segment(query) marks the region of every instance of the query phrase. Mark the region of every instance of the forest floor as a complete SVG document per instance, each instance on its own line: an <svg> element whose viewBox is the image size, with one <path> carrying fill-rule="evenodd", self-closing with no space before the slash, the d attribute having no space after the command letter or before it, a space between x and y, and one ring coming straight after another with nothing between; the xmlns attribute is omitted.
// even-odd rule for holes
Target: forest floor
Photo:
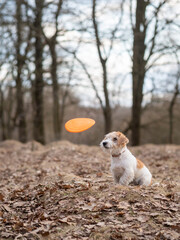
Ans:
<svg viewBox="0 0 180 240"><path fill-rule="evenodd" d="M180 146L170 145L147 145L130 148L132 152L148 166L153 176L153 185L149 187L125 186L114 185L110 171L110 160L109 156L102 152L99 147L90 147L82 145L77 145L64 141L56 142L43 146L36 142L30 142L26 144L22 144L16 141L5 141L0 144L0 239L32 239L69 240L73 239L86 240L107 240L126 239L130 240L137 239L179 239L180 227L179 221L180 217L180 213L178 210L178 205L180 201L180 180L179 176L180 164Z"/></svg>

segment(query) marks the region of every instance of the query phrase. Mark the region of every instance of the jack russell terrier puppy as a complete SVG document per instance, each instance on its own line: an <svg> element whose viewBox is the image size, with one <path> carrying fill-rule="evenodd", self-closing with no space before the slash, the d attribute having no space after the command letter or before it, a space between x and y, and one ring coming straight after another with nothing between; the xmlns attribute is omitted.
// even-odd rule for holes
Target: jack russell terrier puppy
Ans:
<svg viewBox="0 0 180 240"><path fill-rule="evenodd" d="M111 170L114 180L115 183L118 183L122 185L127 185L132 182L133 182L138 185L142 185L147 186L151 185L152 181L152 176L150 172L146 166L138 159L133 156L131 152L127 149L126 145L129 141L127 137L123 134L120 132L112 132L108 134L107 134L104 139L100 144L100 145L103 149L104 150L110 152L111 156Z"/></svg>

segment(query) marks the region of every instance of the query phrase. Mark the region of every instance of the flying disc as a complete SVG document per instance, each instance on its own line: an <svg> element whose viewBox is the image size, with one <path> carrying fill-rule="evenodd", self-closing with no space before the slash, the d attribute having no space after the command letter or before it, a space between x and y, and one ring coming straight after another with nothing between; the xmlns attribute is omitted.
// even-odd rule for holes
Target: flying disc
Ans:
<svg viewBox="0 0 180 240"><path fill-rule="evenodd" d="M82 132L88 129L94 125L95 123L96 122L92 119L88 118L75 118L70 120L65 123L65 129L70 132L75 133Z"/></svg>

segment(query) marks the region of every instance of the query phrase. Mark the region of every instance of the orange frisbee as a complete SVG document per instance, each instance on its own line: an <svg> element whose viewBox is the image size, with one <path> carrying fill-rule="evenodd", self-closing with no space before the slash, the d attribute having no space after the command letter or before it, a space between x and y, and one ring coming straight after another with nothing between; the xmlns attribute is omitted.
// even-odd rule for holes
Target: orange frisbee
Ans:
<svg viewBox="0 0 180 240"><path fill-rule="evenodd" d="M70 120L65 123L65 129L70 132L75 133L82 132L88 129L94 125L95 123L96 122L92 119L88 118L75 118Z"/></svg>

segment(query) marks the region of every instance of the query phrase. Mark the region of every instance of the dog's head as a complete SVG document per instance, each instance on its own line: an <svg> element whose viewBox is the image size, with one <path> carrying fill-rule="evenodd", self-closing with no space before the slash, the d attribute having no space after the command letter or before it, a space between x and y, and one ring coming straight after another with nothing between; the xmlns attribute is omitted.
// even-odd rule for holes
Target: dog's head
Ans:
<svg viewBox="0 0 180 240"><path fill-rule="evenodd" d="M126 146L126 145L129 141L128 139L123 133L119 132L112 132L105 135L105 137L100 144L100 145L103 149L104 150L112 152L115 151L120 150Z"/></svg>

